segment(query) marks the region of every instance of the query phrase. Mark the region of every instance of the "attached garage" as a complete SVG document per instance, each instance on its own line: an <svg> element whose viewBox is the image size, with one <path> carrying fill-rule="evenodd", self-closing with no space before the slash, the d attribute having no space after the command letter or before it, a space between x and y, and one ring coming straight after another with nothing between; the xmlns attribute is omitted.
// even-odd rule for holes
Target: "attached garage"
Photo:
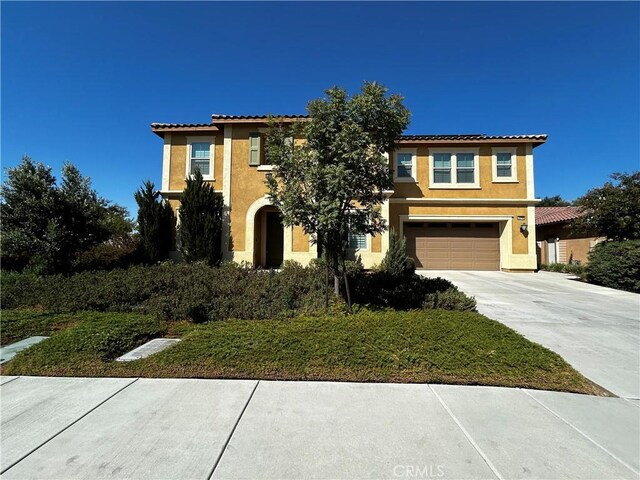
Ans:
<svg viewBox="0 0 640 480"><path fill-rule="evenodd" d="M500 230L497 222L468 223L458 222L404 222L403 228L406 239L408 254L414 258L417 268L440 270L500 270Z"/></svg>

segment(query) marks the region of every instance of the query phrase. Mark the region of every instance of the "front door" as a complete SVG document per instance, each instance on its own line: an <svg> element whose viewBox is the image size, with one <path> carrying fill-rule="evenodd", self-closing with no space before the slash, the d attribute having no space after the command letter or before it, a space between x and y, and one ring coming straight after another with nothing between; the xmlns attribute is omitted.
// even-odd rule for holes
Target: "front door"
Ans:
<svg viewBox="0 0 640 480"><path fill-rule="evenodd" d="M282 265L283 259L284 235L283 227L280 215L278 212L266 212L266 239L265 246L266 250L265 255L265 266L268 268L278 268Z"/></svg>

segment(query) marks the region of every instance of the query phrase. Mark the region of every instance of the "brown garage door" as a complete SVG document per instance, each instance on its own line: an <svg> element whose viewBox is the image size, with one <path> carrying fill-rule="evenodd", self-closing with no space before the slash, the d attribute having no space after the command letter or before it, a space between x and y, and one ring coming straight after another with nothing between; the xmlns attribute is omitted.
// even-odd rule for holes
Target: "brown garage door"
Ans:
<svg viewBox="0 0 640 480"><path fill-rule="evenodd" d="M500 262L499 227L497 223L446 223L442 222L430 223L404 223L404 234L406 238L408 254L414 258L417 268L444 270L500 270Z"/></svg>

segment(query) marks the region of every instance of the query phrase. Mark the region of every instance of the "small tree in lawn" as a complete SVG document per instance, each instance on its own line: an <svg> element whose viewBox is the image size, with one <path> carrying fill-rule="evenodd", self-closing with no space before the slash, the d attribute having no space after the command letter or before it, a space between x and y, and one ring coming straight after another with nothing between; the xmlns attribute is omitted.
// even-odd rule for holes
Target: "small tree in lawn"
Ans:
<svg viewBox="0 0 640 480"><path fill-rule="evenodd" d="M574 221L574 229L578 231L588 231L615 241L640 239L640 171L636 171L630 174L622 173L615 173L611 175L613 182L606 182L602 187L591 189L582 197L575 202L585 210L585 214Z"/></svg>
<svg viewBox="0 0 640 480"><path fill-rule="evenodd" d="M307 107L309 121L296 123L290 127L272 123L267 136L266 147L270 163L274 166L273 175L267 178L270 200L281 209L285 226L300 225L313 241L319 242L326 259L327 268L333 272L335 293L339 295L339 274L343 273L348 244L348 234L380 234L387 227L379 209L385 198L384 191L392 188L393 184L388 158L384 154L393 150L398 137L408 125L410 114L399 95L387 95L387 89L381 84L365 82L359 94L349 97L344 89L336 87L327 90L325 98L311 101ZM306 141L296 145L290 137L303 137ZM348 283L344 274L348 298L349 294Z"/></svg>
<svg viewBox="0 0 640 480"><path fill-rule="evenodd" d="M207 183L203 181L202 175L198 169L194 175L186 180L186 186L181 196L180 219L179 233L180 237L180 250L186 262L205 261L212 265L220 264L221 258L221 242L223 201L221 196L215 193L214 189Z"/></svg>
<svg viewBox="0 0 640 480"><path fill-rule="evenodd" d="M137 220L140 239L139 247L143 260L148 263L154 263L168 258L171 246L171 239L175 222L175 218L170 205L162 200L159 193L152 182L146 181L139 190L135 192L134 196L138 206L138 215Z"/></svg>

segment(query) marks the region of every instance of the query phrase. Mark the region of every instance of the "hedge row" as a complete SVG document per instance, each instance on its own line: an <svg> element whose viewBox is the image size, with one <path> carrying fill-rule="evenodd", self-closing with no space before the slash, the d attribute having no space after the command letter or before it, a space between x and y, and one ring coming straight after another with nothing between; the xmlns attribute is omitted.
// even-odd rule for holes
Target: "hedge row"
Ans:
<svg viewBox="0 0 640 480"><path fill-rule="evenodd" d="M612 241L600 243L590 252L586 277L588 282L612 288L640 293L640 240L628 240L619 242Z"/></svg>
<svg viewBox="0 0 640 480"><path fill-rule="evenodd" d="M324 271L317 266L305 267L288 261L281 271L253 270L229 263L216 268L203 264L167 263L150 267L136 266L126 269L85 272L66 277L61 275L38 277L34 275L6 273L2 274L1 308L38 307L57 312L77 311L132 312L152 314L163 320L189 319L198 322L231 318L246 319L263 319L324 312L325 292ZM475 309L475 302L460 292L448 281L441 279L426 279L415 275L397 277L378 272L368 273L357 271L351 274L355 303L405 310L419 308L441 308L471 310ZM345 307L331 295L333 310Z"/></svg>

